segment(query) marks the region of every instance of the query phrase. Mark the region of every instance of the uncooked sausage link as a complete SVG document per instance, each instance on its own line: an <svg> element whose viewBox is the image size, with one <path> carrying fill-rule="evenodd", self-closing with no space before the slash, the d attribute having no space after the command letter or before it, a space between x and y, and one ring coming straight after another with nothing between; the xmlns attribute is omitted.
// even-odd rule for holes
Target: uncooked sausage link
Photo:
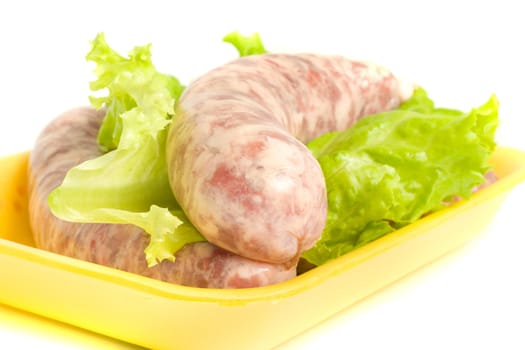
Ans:
<svg viewBox="0 0 525 350"><path fill-rule="evenodd" d="M89 108L78 108L63 114L48 125L40 135L31 154L29 175L30 197L30 221L37 246L57 253L174 283L200 287L226 288L256 287L284 281L295 276L295 266L277 265L253 261L233 254L206 242L187 245L177 253L175 262L165 261L151 268L147 267L144 251L149 239L146 233L137 227L130 225L98 224L85 224L68 222L58 219L51 213L47 204L47 195L62 182L66 173L70 168L99 155L96 140L96 136L104 114Z"/></svg>
<svg viewBox="0 0 525 350"><path fill-rule="evenodd" d="M323 174L318 163L303 143L329 131L347 129L360 117L394 108L411 95L414 87L405 84L384 68L371 64L333 56L268 54L241 58L215 69L198 79L186 89L177 106L175 117L168 136L167 149L170 182L175 196L192 222L210 242L243 256L274 263L281 263L296 259L320 237L326 218L326 192Z"/></svg>

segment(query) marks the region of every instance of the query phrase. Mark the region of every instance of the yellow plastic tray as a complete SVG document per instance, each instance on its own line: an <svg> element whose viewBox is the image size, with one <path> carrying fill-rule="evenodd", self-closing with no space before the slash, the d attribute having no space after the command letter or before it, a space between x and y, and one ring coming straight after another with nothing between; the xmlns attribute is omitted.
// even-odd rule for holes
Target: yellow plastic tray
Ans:
<svg viewBox="0 0 525 350"><path fill-rule="evenodd" d="M217 348L240 349L266 349L279 344L326 319L332 315L457 247L482 230L491 219L510 190L525 179L525 152L508 148L498 148L491 159L500 181L475 194L472 198L430 216L287 282L267 287L239 290L200 289L174 285L55 254L34 248L27 220L27 198L26 175L28 152L0 159L0 303L31 312L131 343L154 349L208 349Z"/></svg>

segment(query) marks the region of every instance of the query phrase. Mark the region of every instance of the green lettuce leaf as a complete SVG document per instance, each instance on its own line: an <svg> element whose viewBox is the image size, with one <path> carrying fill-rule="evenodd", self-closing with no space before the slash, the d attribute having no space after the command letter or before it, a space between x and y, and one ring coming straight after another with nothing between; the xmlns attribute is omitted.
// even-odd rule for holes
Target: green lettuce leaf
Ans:
<svg viewBox="0 0 525 350"><path fill-rule="evenodd" d="M239 53L240 57L254 55L263 54L267 52L264 46L260 37L259 33L255 33L250 36L245 36L236 31L234 31L224 36L223 41L232 44L236 48Z"/></svg>
<svg viewBox="0 0 525 350"><path fill-rule="evenodd" d="M92 49L86 58L96 63L95 73L99 78L89 85L93 91L105 89L109 93L103 97L91 97L93 107L106 109L107 113L97 139L102 150L108 152L94 159L85 162L69 171L61 185L52 192L48 198L50 209L56 216L68 221L133 224L142 228L152 236L145 253L149 266L163 259L172 259L176 250L188 243L205 240L187 221L173 195L168 181L165 147L168 127L173 116L175 103L184 88L175 77L159 73L151 62L150 45L137 47L131 51L128 58L122 57L108 46L102 33L92 41Z"/></svg>
<svg viewBox="0 0 525 350"><path fill-rule="evenodd" d="M303 257L315 265L322 264L417 220L425 214L441 209L454 196L468 198L473 188L483 182L485 173L490 169L487 161L495 146L494 137L498 122L498 101L494 95L485 104L466 113L450 109L436 108L423 89L417 89L412 98L405 102L399 109L363 118L354 126L346 131L329 133L312 141L308 147L319 161L325 175L328 197L328 218L322 237L314 247L304 253Z"/></svg>
<svg viewBox="0 0 525 350"><path fill-rule="evenodd" d="M118 148L122 131L123 113L136 108L138 102L142 110L146 109L149 117L150 112L159 113L152 120L166 125L166 113L172 114L172 106L185 87L179 83L178 79L170 75L162 74L157 71L151 60L151 45L139 46L134 48L129 54L128 58L123 57L115 51L107 44L104 34L100 32L92 42L92 49L86 56L87 60L96 63L95 73L99 78L89 84L92 91L107 89L107 96L101 97L90 96L91 104L97 108L105 107L107 112L99 132L97 140L103 152ZM163 128L165 125L151 128L153 133L159 128Z"/></svg>

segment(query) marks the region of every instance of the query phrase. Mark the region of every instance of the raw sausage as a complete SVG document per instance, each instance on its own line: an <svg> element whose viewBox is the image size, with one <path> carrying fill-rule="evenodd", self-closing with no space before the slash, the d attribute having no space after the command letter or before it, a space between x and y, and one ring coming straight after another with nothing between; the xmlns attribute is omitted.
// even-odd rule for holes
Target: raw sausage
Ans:
<svg viewBox="0 0 525 350"><path fill-rule="evenodd" d="M99 155L96 138L104 113L90 108L79 108L64 113L47 126L40 135L31 154L29 176L30 198L30 222L37 247L61 254L131 272L173 283L198 287L221 288L232 288L255 287L277 283L295 277L295 266L289 265L258 262L238 256L206 242L190 244L177 252L175 262L165 261L151 268L147 267L144 251L150 237L140 228L130 225L102 224L85 224L69 222L58 219L51 213L47 204L47 195L63 181L66 173L70 168Z"/></svg>
<svg viewBox="0 0 525 350"><path fill-rule="evenodd" d="M303 143L324 133L349 128L359 117L394 108L413 94L413 86L404 83L387 70L376 65L342 58L313 55L267 54L240 58L215 69L193 82L182 95L177 105L167 144L167 154L170 183L176 198L193 224L211 242L237 254L257 260L278 263L295 260L320 237L327 216L327 203L324 177L319 165Z"/></svg>

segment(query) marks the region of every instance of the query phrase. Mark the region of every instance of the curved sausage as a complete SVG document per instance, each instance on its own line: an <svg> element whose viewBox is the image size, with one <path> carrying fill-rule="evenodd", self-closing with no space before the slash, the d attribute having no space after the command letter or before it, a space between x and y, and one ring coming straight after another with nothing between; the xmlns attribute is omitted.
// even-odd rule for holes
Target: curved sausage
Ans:
<svg viewBox="0 0 525 350"><path fill-rule="evenodd" d="M53 121L42 131L31 154L29 168L29 186L30 190L29 209L30 222L37 247L61 254L131 272L173 283L198 287L221 288L232 288L255 287L277 283L294 277L296 273L294 265L276 265L253 261L233 254L206 242L190 244L178 251L174 262L166 261L148 269L145 258L144 251L149 242L149 236L140 228L130 225L102 224L85 224L69 222L58 219L51 213L47 204L47 195L63 181L66 173L70 168L99 155L96 138L104 113L90 108L78 108L65 113Z"/></svg>
<svg viewBox="0 0 525 350"><path fill-rule="evenodd" d="M329 131L348 129L359 117L394 108L411 95L414 87L405 84L384 68L368 63L353 61L340 57L329 57L306 54L300 55L268 54L241 58L213 70L198 79L188 87L179 100L167 144L168 167L171 187L176 198L190 220L210 242L243 256L273 263L281 263L296 259L320 237L326 220L327 202L324 178L319 165L303 143Z"/></svg>

